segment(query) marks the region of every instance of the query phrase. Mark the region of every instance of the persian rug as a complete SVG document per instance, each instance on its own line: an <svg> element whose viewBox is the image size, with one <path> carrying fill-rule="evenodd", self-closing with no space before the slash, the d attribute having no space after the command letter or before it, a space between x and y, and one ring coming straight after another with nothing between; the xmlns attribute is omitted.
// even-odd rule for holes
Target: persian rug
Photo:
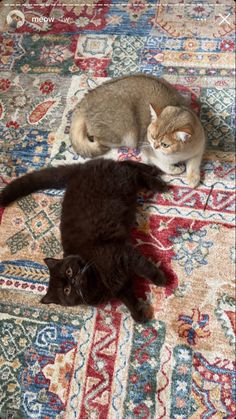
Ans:
<svg viewBox="0 0 236 419"><path fill-rule="evenodd" d="M202 179L198 189L189 189L184 175L176 177L165 176L171 187L165 194L139 194L137 222L133 230L133 242L141 251L165 270L173 282L166 290L138 281L137 295L151 302L154 312L154 319L145 325L135 324L124 306L116 302L95 309L86 307L64 308L55 305L43 306L39 301L47 289L48 273L42 259L61 255L59 225L62 191L50 190L28 196L6 209L0 209L1 222L0 245L1 322L0 359L0 418L79 419L117 419L150 418L197 419L202 418L229 419L235 417L235 366L234 362L235 320L234 264L235 260L234 151L235 116L234 87L234 2L229 0L182 0L88 1L27 0L0 1L0 136L1 188L17 176L50 165L83 161L71 148L68 135L72 110L85 92L112 77L141 72L164 77L190 99L193 107L200 116L207 135L207 146L201 169ZM142 159L140 151L123 147L112 153L115 159Z"/></svg>

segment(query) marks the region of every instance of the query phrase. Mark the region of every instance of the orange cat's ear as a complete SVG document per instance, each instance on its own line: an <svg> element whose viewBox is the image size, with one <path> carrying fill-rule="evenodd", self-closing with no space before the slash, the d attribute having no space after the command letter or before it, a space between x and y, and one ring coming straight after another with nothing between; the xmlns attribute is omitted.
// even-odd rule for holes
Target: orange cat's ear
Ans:
<svg viewBox="0 0 236 419"><path fill-rule="evenodd" d="M158 119L158 118L161 113L161 109L156 106L154 107L151 103L149 104L151 116L151 121L153 122Z"/></svg>
<svg viewBox="0 0 236 419"><path fill-rule="evenodd" d="M176 138L181 141L184 142L188 141L191 138L192 134L192 129L189 127L182 127L180 131L176 131Z"/></svg>

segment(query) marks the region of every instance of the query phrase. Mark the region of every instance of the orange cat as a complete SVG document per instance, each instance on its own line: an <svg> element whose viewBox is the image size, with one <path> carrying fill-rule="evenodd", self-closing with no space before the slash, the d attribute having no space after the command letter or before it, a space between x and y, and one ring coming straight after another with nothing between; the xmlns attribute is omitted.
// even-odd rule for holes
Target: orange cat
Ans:
<svg viewBox="0 0 236 419"><path fill-rule="evenodd" d="M205 146L205 137L203 128L196 114L188 108L172 106L168 106L161 110L150 105L151 117L151 122L147 130L147 139L151 146L147 148L145 152L146 156L146 160L155 164L164 172L170 174L178 174L184 171L184 166L176 166L176 163L185 162L186 166L187 179L188 183L191 187L196 187L200 180L200 166Z"/></svg>
<svg viewBox="0 0 236 419"><path fill-rule="evenodd" d="M188 184L194 188L200 181L200 165L204 149L205 139L204 132L199 119L189 108L184 98L167 82L156 77L143 74L136 75L126 76L109 81L88 92L77 106L73 113L70 134L72 144L76 152L84 157L93 157L104 154L110 149L122 146L139 147L143 152L146 162L152 162L162 169L165 173L178 174L183 171L184 167L173 166L181 162L186 162Z"/></svg>

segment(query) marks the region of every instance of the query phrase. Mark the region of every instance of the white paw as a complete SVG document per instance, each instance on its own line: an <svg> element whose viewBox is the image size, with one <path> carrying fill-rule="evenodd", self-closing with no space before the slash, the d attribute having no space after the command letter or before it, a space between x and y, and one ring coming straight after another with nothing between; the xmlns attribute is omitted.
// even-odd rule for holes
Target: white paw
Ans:
<svg viewBox="0 0 236 419"><path fill-rule="evenodd" d="M178 175L184 172L185 170L185 165L183 164L179 164L177 165L171 165L166 168L165 172L168 174L174 175Z"/></svg>
<svg viewBox="0 0 236 419"><path fill-rule="evenodd" d="M200 181L200 175L197 173L192 173L188 175L187 178L188 185L193 188L196 188L198 185Z"/></svg>

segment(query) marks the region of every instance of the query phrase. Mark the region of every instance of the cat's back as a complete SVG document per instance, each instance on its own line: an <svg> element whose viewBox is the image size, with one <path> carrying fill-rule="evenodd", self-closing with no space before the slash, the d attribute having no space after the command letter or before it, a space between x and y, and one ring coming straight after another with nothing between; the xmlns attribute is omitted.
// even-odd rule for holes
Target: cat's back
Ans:
<svg viewBox="0 0 236 419"><path fill-rule="evenodd" d="M170 85L167 82L156 77L143 74L137 74L113 79L104 83L86 94L78 106L83 113L88 124L97 132L97 136L102 138L105 137L107 141L113 142L113 138L106 138L111 136L110 131L107 135L105 127L111 127L114 137L120 138L120 142L127 144L129 146L136 146L138 140L145 135L147 127L150 122L150 111L149 107L150 103L155 107L163 108L169 105L176 106L186 104L184 98ZM126 140L127 135L131 136L132 140Z"/></svg>
<svg viewBox="0 0 236 419"><path fill-rule="evenodd" d="M137 100L150 102L152 100L157 100L168 103L172 102L185 103L184 99L169 83L164 80L154 76L142 74L135 74L133 75L120 77L107 81L93 90L89 91L86 96L86 100L91 100L95 101L96 99L100 101L103 95L105 99L119 96L126 97L128 101Z"/></svg>

